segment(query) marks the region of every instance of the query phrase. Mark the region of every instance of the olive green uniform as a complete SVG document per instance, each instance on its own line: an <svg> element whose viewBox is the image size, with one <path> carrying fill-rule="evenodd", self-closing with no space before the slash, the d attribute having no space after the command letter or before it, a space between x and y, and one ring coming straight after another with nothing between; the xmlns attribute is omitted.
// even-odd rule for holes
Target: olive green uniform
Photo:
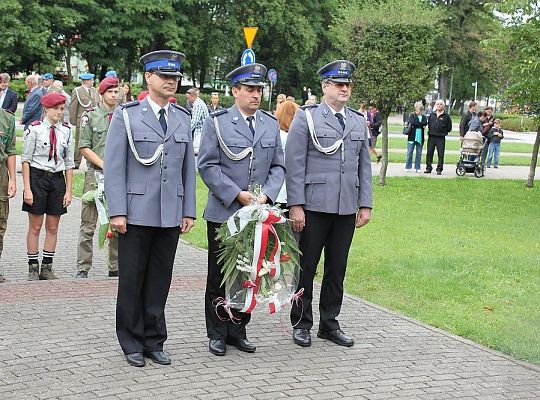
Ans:
<svg viewBox="0 0 540 400"><path fill-rule="evenodd" d="M70 118L70 123L76 127L75 134L74 160L77 169L79 167L82 157L79 150L80 148L79 141L80 143L80 127L83 113L90 111L100 102L100 97L95 87L88 88L80 86L73 90L69 106Z"/></svg>
<svg viewBox="0 0 540 400"><path fill-rule="evenodd" d="M83 114L81 120L81 135L78 149L89 148L99 157L103 160L107 132L109 127L109 116L115 110L107 111L102 102L96 109ZM96 227L98 215L95 203L89 203L83 202L81 210L81 222L77 258L77 265L78 271L89 271L92 265L93 247L92 241ZM109 239L108 256L108 265L109 271L118 271L118 254L117 239L114 235ZM103 172L99 167L88 162L88 169L85 175L84 187L83 189L84 193L97 188L95 176L95 171Z"/></svg>
<svg viewBox="0 0 540 400"><path fill-rule="evenodd" d="M3 238L7 228L7 222L9 211L9 200L8 191L9 175L7 165L7 161L8 157L16 155L16 151L15 116L0 108L0 257L3 250ZM0 283L4 280L0 271Z"/></svg>

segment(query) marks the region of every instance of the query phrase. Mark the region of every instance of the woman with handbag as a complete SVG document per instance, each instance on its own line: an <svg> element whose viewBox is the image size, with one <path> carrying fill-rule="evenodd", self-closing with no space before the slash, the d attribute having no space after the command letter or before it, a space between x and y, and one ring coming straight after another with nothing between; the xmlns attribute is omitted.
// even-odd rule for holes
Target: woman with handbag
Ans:
<svg viewBox="0 0 540 400"><path fill-rule="evenodd" d="M407 173L412 171L412 163L413 153L416 149L415 164L415 171L420 173L420 167L422 152L424 141L424 129L427 124L427 117L422 114L423 106L421 102L415 102L415 112L410 114L406 124L409 127L408 130L404 130L404 134L407 134L407 152L406 163L405 167Z"/></svg>

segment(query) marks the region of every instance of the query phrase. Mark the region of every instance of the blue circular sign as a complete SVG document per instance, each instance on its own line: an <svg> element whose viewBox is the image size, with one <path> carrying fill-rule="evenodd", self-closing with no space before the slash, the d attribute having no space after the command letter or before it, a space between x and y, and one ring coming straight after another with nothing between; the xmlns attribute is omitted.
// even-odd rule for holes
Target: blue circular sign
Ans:
<svg viewBox="0 0 540 400"><path fill-rule="evenodd" d="M255 54L252 49L247 49L242 53L241 60L241 66L242 66L255 63Z"/></svg>
<svg viewBox="0 0 540 400"><path fill-rule="evenodd" d="M277 73L275 69L270 69L268 72L268 78L270 82L275 83L276 83L277 79Z"/></svg>

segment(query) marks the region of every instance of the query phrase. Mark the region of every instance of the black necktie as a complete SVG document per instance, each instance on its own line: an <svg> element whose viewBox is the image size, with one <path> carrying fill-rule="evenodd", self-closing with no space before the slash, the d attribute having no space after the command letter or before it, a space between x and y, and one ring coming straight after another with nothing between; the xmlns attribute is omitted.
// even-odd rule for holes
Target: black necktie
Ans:
<svg viewBox="0 0 540 400"><path fill-rule="evenodd" d="M336 113L335 115L339 122L344 132L345 127L345 123L343 115L340 113Z"/></svg>
<svg viewBox="0 0 540 400"><path fill-rule="evenodd" d="M249 116L248 118L247 116L248 125L251 132L254 137L255 134L255 130L253 126L254 116Z"/></svg>
<svg viewBox="0 0 540 400"><path fill-rule="evenodd" d="M159 121L164 133L168 132L167 131L167 123L165 117L165 108L164 110L163 108L159 110L160 117L159 115Z"/></svg>

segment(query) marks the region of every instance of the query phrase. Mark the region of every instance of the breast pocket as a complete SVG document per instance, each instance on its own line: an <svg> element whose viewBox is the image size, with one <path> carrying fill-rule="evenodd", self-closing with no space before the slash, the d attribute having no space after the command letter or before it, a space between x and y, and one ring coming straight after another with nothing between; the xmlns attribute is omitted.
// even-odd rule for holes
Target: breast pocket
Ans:
<svg viewBox="0 0 540 400"><path fill-rule="evenodd" d="M128 219L135 220L140 220L144 214L145 204L144 205L145 200L146 182L132 182L127 184L127 201Z"/></svg>
<svg viewBox="0 0 540 400"><path fill-rule="evenodd" d="M223 138L224 143L229 150L231 152L237 155L247 148L252 146L252 143L246 139L242 138ZM250 158L249 154L242 159L234 162L239 163L248 163ZM229 161L229 157L225 153L223 148L221 154Z"/></svg>
<svg viewBox="0 0 540 400"><path fill-rule="evenodd" d="M365 136L359 131L352 131L349 136L350 140L345 142L346 151L347 151L354 154L359 154L360 149L363 144L363 143Z"/></svg>
<svg viewBox="0 0 540 400"><path fill-rule="evenodd" d="M276 138L261 138L260 143L261 146L263 150L263 153L265 153L266 161L269 162L273 159L275 151L276 151Z"/></svg>
<svg viewBox="0 0 540 400"><path fill-rule="evenodd" d="M334 130L327 129L323 129L317 132L316 133L317 139L321 146L326 148L331 146L340 138Z"/></svg>
<svg viewBox="0 0 540 400"><path fill-rule="evenodd" d="M155 132L147 131L137 132L133 132L133 138L136 150L140 157L144 158L148 158L152 156L159 145L158 141L158 137Z"/></svg>
<svg viewBox="0 0 540 400"><path fill-rule="evenodd" d="M174 133L174 138L176 145L176 147L174 153L174 157L177 158L184 158L187 147L188 142L189 140L187 134L183 133Z"/></svg>

